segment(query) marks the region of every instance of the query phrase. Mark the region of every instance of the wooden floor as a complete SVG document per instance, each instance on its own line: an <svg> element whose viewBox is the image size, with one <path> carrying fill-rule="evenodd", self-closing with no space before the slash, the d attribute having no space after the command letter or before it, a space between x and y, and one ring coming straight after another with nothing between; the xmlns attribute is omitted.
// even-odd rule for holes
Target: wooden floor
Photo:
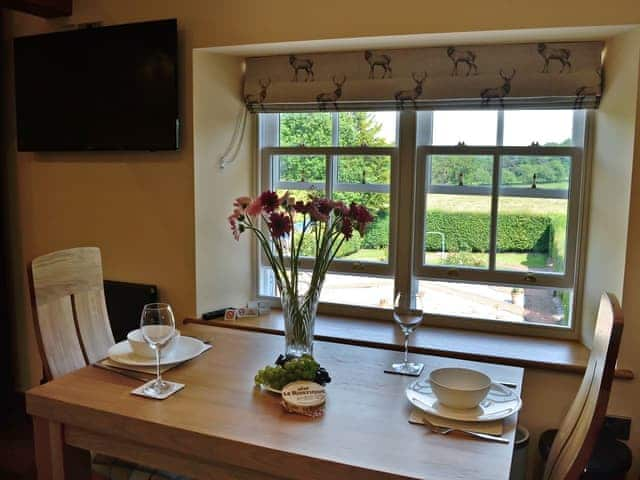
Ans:
<svg viewBox="0 0 640 480"><path fill-rule="evenodd" d="M6 420L0 420L0 478L3 480L30 480L36 478L32 430L30 420L25 412L23 400L19 400L9 407L9 413Z"/></svg>

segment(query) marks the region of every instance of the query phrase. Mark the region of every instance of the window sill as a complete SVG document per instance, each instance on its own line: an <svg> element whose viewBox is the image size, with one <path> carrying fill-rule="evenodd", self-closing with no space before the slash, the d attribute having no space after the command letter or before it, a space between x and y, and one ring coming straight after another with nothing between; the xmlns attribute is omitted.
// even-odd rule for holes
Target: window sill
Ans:
<svg viewBox="0 0 640 480"><path fill-rule="evenodd" d="M425 326L421 326L412 336L410 347L411 352L423 354L443 356L466 360L497 363L527 368L535 368L580 374L584 373L588 360L589 350L579 342L573 341L490 333ZM387 322L327 315L317 315L315 336L317 340L402 351L402 335L394 324ZM183 322L283 335L283 319L280 311L274 311L269 315L255 318L247 318L229 321L222 319L207 320L188 318ZM616 378L625 379L634 379L633 371L624 369L616 369Z"/></svg>

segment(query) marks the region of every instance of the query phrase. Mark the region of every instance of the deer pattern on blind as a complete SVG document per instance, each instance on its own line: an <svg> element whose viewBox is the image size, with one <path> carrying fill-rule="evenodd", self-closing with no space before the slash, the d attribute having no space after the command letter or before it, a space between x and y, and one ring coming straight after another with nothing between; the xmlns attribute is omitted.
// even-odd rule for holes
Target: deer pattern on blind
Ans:
<svg viewBox="0 0 640 480"><path fill-rule="evenodd" d="M293 81L299 81L299 73L304 71L304 81L306 82L310 80L313 81L314 79L314 70L313 72L314 63L311 59L298 57L295 55L289 55L289 63L293 71Z"/></svg>
<svg viewBox="0 0 640 480"><path fill-rule="evenodd" d="M456 107L469 108L492 106L499 108L518 106L522 98L527 106L534 99L560 98L562 108L591 108L597 105L602 92L603 72L600 63L601 42L567 43L541 43L513 45L464 47L451 46L401 50L378 50L368 49L352 52L297 54L249 59L243 99L248 109L255 112L288 110L287 104L295 104L300 111L336 109L375 108L378 102L382 109L434 108L451 103ZM263 61L265 65L252 69L251 61L259 64ZM498 82L491 80L497 72Z"/></svg>
<svg viewBox="0 0 640 480"><path fill-rule="evenodd" d="M327 106L332 103L335 109L338 110L337 102L342 96L342 88L347 79L344 74L340 77L332 76L332 81L335 87L335 89L331 92L321 93L317 95L316 100L321 111L322 110L326 110Z"/></svg>
<svg viewBox="0 0 640 480"><path fill-rule="evenodd" d="M267 91L271 83L271 78L265 79L259 79L260 90L258 93L254 93L246 94L244 99L245 103L248 107L254 107L259 106L262 108L267 96Z"/></svg>
<svg viewBox="0 0 640 480"><path fill-rule="evenodd" d="M511 82L516 73L515 67L510 74L506 74L502 69L499 71L499 75L503 81L502 85L496 87L486 88L481 91L480 96L482 100L482 105L489 105L492 100L498 100L501 107L504 107L504 98L510 94L511 88Z"/></svg>
<svg viewBox="0 0 640 480"><path fill-rule="evenodd" d="M365 50L364 57L369 66L369 79L376 79L375 73L376 67L380 67L382 70L382 75L380 78L392 77L391 56L386 54L377 54L370 50Z"/></svg>
<svg viewBox="0 0 640 480"><path fill-rule="evenodd" d="M590 85L580 86L576 91L576 96L574 104L574 108L578 109L584 107L584 103L586 98L591 96L595 96L599 98L599 94L603 89L604 80L603 76L604 72L601 66L596 72L598 76L599 82L595 85Z"/></svg>
<svg viewBox="0 0 640 480"><path fill-rule="evenodd" d="M550 72L549 68L552 61L559 63L561 67L559 73L563 73L571 71L572 64L570 60L571 56L571 51L566 48L556 48L550 47L545 43L539 43L537 47L537 51L544 61L544 65L541 73L548 73Z"/></svg>
<svg viewBox="0 0 640 480"><path fill-rule="evenodd" d="M451 60L453 64L453 68L451 72L451 76L458 76L458 67L460 63L466 64L467 67L466 76L469 76L472 71L474 75L478 75L478 67L476 63L476 54L470 50L459 50L454 47L447 47L447 55Z"/></svg>

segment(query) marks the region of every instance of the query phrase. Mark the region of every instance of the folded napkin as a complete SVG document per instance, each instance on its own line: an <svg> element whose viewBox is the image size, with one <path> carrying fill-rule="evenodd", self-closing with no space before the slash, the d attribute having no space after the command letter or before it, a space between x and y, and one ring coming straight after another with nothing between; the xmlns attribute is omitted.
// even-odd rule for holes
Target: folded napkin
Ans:
<svg viewBox="0 0 640 480"><path fill-rule="evenodd" d="M409 421L411 423L424 425L424 417L432 424L438 427L451 428L462 430L467 430L479 433L501 436L504 432L504 424L503 420L499 420L487 422L468 422L446 419L426 413L416 408L413 408L410 414Z"/></svg>
<svg viewBox="0 0 640 480"><path fill-rule="evenodd" d="M137 372L152 375L156 375L156 366L140 366L120 363L114 361L107 357L104 359L97 362L108 367ZM160 373L164 373L193 359L191 359L184 362L160 366ZM205 344L200 353L195 358L213 347L209 344Z"/></svg>

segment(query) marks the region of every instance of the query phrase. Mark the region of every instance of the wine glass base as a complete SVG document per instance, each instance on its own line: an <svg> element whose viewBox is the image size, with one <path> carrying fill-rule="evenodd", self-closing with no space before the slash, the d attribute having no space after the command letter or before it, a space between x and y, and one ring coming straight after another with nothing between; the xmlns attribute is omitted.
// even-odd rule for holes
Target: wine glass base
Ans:
<svg viewBox="0 0 640 480"><path fill-rule="evenodd" d="M161 395L165 393L171 389L171 385L163 380L158 381L160 382L156 381L147 385L144 389L144 393L150 395Z"/></svg>
<svg viewBox="0 0 640 480"><path fill-rule="evenodd" d="M402 362L400 363L395 363L390 366L383 371L386 373L397 374L401 375L412 376L416 377L420 376L424 368L424 364L420 363L407 362L407 363Z"/></svg>

